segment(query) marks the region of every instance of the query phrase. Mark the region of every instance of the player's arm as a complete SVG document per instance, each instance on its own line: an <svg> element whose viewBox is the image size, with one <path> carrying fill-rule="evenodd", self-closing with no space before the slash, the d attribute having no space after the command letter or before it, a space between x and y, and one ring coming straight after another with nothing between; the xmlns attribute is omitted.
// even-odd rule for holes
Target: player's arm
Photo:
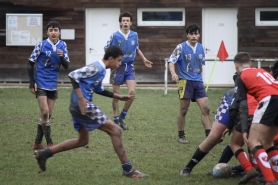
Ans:
<svg viewBox="0 0 278 185"><path fill-rule="evenodd" d="M69 65L69 63L64 57L63 55L61 58L60 56L61 62L61 63L64 69L68 69Z"/></svg>
<svg viewBox="0 0 278 185"><path fill-rule="evenodd" d="M111 92L107 90L105 90L101 92L94 92L100 95L108 97L113 98L124 101L132 101L136 98L135 97L134 95L121 95Z"/></svg>
<svg viewBox="0 0 278 185"><path fill-rule="evenodd" d="M229 109L229 122L227 126L227 129L231 131L232 131L234 126L235 126L236 123L237 125L236 120L238 114L239 106L238 102L234 101L233 101Z"/></svg>
<svg viewBox="0 0 278 185"><path fill-rule="evenodd" d="M150 61L146 59L146 58L140 49L138 48L136 51L136 52L140 57L143 61L143 63L144 63L146 67L151 68L153 63Z"/></svg>
<svg viewBox="0 0 278 185"><path fill-rule="evenodd" d="M239 104L240 121L241 123L242 130L242 134L247 133L248 131L248 113L247 96L247 90L245 85L240 77L237 80L237 84L238 88L237 91L236 100Z"/></svg>
<svg viewBox="0 0 278 185"><path fill-rule="evenodd" d="M175 71L175 66L174 66L178 61L179 60L182 49L182 45L181 44L177 45L177 46L172 53L168 61L169 70L171 74L172 78L173 83L174 82L178 82L178 76Z"/></svg>
<svg viewBox="0 0 278 185"><path fill-rule="evenodd" d="M34 62L33 62L29 60L28 64L28 68L29 82L30 82L29 86L30 90L32 88L34 88L35 81L34 78L34 64L35 66Z"/></svg>

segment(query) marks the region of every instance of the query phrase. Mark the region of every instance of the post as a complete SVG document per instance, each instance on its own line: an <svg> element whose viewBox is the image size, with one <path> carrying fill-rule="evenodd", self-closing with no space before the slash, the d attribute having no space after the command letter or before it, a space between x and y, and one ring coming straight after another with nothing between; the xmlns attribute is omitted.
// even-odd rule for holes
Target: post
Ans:
<svg viewBox="0 0 278 185"><path fill-rule="evenodd" d="M167 95L167 91L168 77L168 62L169 58L164 58L165 62L165 66L164 81L164 95Z"/></svg>

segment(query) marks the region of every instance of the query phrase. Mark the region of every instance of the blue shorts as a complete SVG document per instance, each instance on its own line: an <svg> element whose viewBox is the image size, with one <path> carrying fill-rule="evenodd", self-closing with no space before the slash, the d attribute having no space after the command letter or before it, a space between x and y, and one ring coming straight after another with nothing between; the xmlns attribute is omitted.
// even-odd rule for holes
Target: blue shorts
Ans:
<svg viewBox="0 0 278 185"><path fill-rule="evenodd" d="M225 96L223 96L220 101L219 105L215 114L214 121L217 122L218 122L224 125L228 126L229 120L229 105L230 105L227 101Z"/></svg>
<svg viewBox="0 0 278 185"><path fill-rule="evenodd" d="M72 115L72 121L75 129L78 131L83 127L88 131L92 131L99 128L101 126L109 119L101 110L99 107L94 104L87 103L86 110L86 115L82 115L78 106L70 106L69 110Z"/></svg>
<svg viewBox="0 0 278 185"><path fill-rule="evenodd" d="M196 81L181 79L179 80L178 89L179 99L183 99L184 98L193 100L191 101L196 101L196 99L201 98L207 97L207 92L206 94L205 88L203 84L204 83L200 81Z"/></svg>
<svg viewBox="0 0 278 185"><path fill-rule="evenodd" d="M110 82L110 84L115 85L122 85L127 80L135 80L135 74L134 67L132 62L128 63L125 63L120 66L115 70L111 71Z"/></svg>

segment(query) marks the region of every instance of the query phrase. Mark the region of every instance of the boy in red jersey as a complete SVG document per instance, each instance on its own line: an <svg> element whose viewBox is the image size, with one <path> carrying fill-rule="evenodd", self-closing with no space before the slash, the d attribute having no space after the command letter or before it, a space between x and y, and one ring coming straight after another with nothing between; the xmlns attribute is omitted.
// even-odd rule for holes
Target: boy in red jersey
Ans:
<svg viewBox="0 0 278 185"><path fill-rule="evenodd" d="M259 68L251 68L251 63L249 54L245 52L240 52L234 57L235 68L238 73L240 73L240 77L237 81L238 89L238 95L235 100L239 103L240 110L247 109L247 94L249 94L255 98L259 102L256 110L255 111L250 130L249 135L243 131L243 138L245 142L248 146L264 176L267 185L273 185L278 184L276 180L278 177L278 153L277 149L273 145L273 140L278 131L278 83L272 75L268 72L263 69ZM246 116L247 112L245 111L240 111L240 116Z"/></svg>

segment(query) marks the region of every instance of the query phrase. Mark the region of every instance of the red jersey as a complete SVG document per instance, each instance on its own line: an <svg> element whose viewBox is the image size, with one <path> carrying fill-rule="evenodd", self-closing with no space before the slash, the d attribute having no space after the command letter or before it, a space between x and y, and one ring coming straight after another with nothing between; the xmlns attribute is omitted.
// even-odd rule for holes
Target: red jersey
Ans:
<svg viewBox="0 0 278 185"><path fill-rule="evenodd" d="M246 91L245 94L249 94L255 98L258 102L262 100L264 97L272 95L278 95L278 82L274 79L270 73L261 68L244 68L241 73L240 76L238 87L241 90L241 96L243 92ZM244 85L240 84L240 80L241 81L245 84ZM245 85L245 90L244 88Z"/></svg>
<svg viewBox="0 0 278 185"><path fill-rule="evenodd" d="M258 104L258 101L252 96L248 94L247 95L248 112L248 116L253 116Z"/></svg>

